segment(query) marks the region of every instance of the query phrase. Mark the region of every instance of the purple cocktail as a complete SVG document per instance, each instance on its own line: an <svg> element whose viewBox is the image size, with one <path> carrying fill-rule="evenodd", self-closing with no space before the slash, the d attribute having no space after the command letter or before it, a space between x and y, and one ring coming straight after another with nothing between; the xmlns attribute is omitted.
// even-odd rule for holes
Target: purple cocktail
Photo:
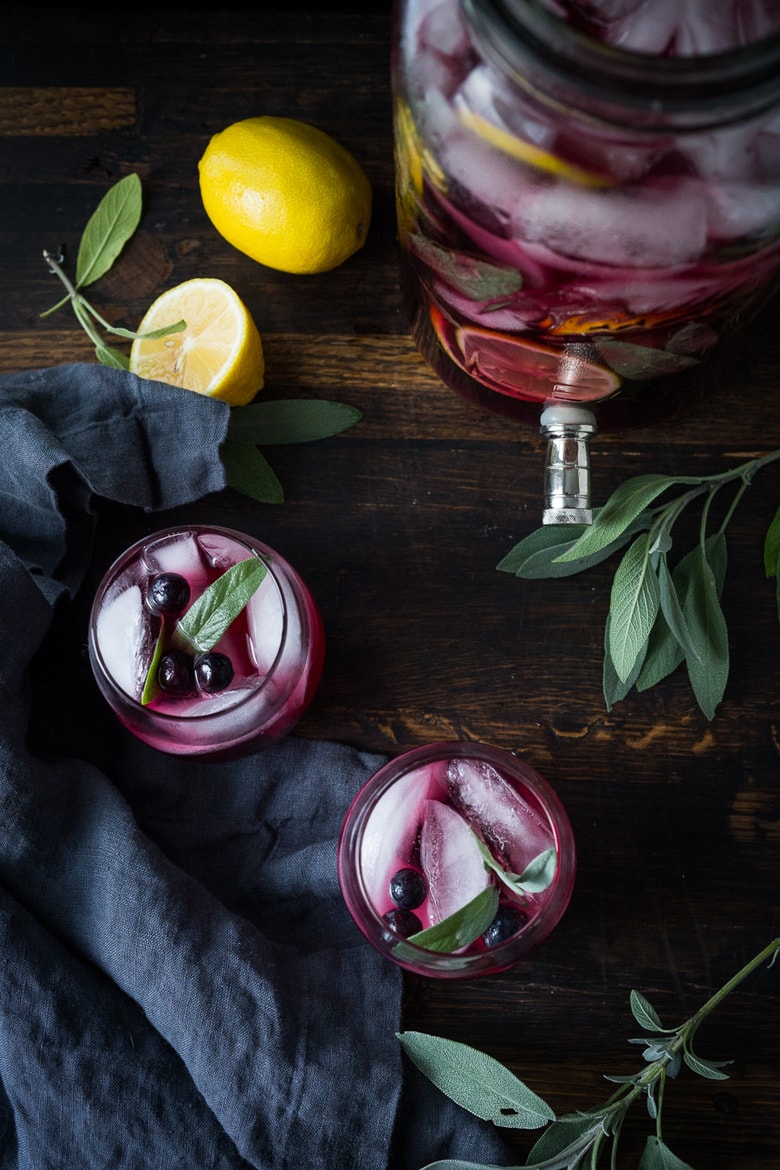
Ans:
<svg viewBox="0 0 780 1170"><path fill-rule="evenodd" d="M593 411L601 428L643 424L669 414L689 382L761 309L776 288L780 256L780 2L661 4L626 0L407 0L399 5L393 66L397 201L403 284L417 347L446 384L474 402L510 417L538 423L542 409L570 406Z"/></svg>
<svg viewBox="0 0 780 1170"><path fill-rule="evenodd" d="M510 967L546 937L562 917L572 894L576 868L575 845L569 820L556 794L534 770L510 753L479 743L436 743L412 750L384 766L357 794L345 818L338 847L338 873L344 899L359 929L379 951L410 971L443 978L459 978L495 973Z"/></svg>
<svg viewBox="0 0 780 1170"><path fill-rule="evenodd" d="M313 697L321 675L324 656L324 637L320 613L305 583L283 557L254 538L229 529L193 525L154 533L131 547L111 566L98 589L90 617L89 657L99 688L120 721L135 735L157 749L174 754L218 758L244 754L290 731Z"/></svg>

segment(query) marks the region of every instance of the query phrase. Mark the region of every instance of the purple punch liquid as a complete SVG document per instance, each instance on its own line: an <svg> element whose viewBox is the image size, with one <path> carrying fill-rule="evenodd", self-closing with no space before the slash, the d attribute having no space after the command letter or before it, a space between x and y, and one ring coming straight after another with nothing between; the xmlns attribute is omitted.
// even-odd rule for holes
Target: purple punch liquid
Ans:
<svg viewBox="0 0 780 1170"><path fill-rule="evenodd" d="M445 977L487 973L507 968L549 933L564 912L574 884L575 853L570 824L556 796L534 771L510 754L481 744L441 744L416 749L387 765L359 793L347 815L339 846L339 876L346 903L363 933L379 949L408 969ZM414 935L450 919L492 885L498 895L495 916L479 935L453 953L433 954ZM505 883L497 873L521 875L541 856L550 856L550 877L542 889L520 891ZM485 849L498 868L485 864Z"/></svg>
<svg viewBox="0 0 780 1170"><path fill-rule="evenodd" d="M712 358L733 342L775 291L780 260L780 3L613 0L535 3L531 0L408 0L399 7L394 69L397 200L403 287L416 343L431 366L451 389L498 413L536 423L544 406L564 402L596 409L600 428L642 424L671 413L685 385L712 377Z"/></svg>
<svg viewBox="0 0 780 1170"><path fill-rule="evenodd" d="M252 751L290 731L312 699L323 668L324 640L321 619L312 595L296 572L280 555L251 537L227 529L192 526L153 534L124 553L105 575L93 605L89 637L90 659L99 688L121 722L138 737L163 752L219 758ZM230 662L230 679L215 690L204 690L197 676L173 692L158 685L145 695L162 622L171 633L180 613L162 616L153 608L152 584L164 574L187 583L188 606L235 564L254 558L261 560L267 571L258 587L216 643L213 652Z"/></svg>

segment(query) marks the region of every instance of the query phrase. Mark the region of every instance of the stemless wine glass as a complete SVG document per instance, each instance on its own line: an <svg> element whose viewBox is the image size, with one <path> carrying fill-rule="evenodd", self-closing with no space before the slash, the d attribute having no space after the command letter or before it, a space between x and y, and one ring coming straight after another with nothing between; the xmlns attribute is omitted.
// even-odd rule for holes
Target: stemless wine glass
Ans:
<svg viewBox="0 0 780 1170"><path fill-rule="evenodd" d="M437 742L413 749L382 766L355 796L343 822L337 853L338 877L345 902L359 930L378 951L410 972L443 979L457 979L498 973L511 967L545 939L561 919L569 903L575 882L576 854L572 826L556 792L534 769L510 752L475 742ZM420 933L445 923L446 933L435 940Z"/></svg>
<svg viewBox="0 0 780 1170"><path fill-rule="evenodd" d="M590 522L588 440L597 427L613 430L665 420L680 405L686 387L716 376L720 361L777 288L780 259L780 2L665 5L611 0L398 0L392 59L397 207L404 294L417 347L446 385L472 401L509 418L537 422L549 439L545 523Z"/></svg>
<svg viewBox="0 0 780 1170"><path fill-rule="evenodd" d="M252 536L217 526L190 525L158 531L132 545L109 568L99 586L91 610L88 641L90 661L98 687L121 723L140 739L163 752L207 758L226 758L253 751L289 732L310 703L320 679L324 657L324 632L318 607L301 577L282 556ZM260 582L246 599L228 572L238 566L257 572ZM180 649L176 630L180 621L203 642L201 647ZM210 604L195 623L191 607L213 585ZM222 633L224 613L238 609Z"/></svg>

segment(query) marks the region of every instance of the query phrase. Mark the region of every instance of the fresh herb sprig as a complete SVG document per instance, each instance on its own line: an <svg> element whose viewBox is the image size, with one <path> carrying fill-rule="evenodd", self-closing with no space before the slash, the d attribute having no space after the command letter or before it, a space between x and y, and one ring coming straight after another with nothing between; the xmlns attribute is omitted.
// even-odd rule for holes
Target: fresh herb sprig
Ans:
<svg viewBox="0 0 780 1170"><path fill-rule="evenodd" d="M610 1151L610 1166L615 1167L622 1126L631 1107L643 1099L654 1129L647 1137L638 1170L694 1170L670 1150L663 1135L662 1118L667 1081L675 1079L683 1066L703 1078L720 1081L729 1077L722 1069L730 1063L702 1058L694 1049L694 1040L701 1024L737 986L767 961L774 962L780 949L780 938L776 938L734 975L685 1022L675 1027L664 1027L657 1012L642 994L632 990L630 997L631 1014L647 1035L628 1041L643 1048L644 1067L635 1074L604 1077L619 1087L602 1105L558 1118L551 1107L508 1069L488 1055L460 1042L411 1031L396 1034L411 1061L447 1096L469 1112L502 1128L533 1130L548 1126L531 1150L522 1170L589 1170L599 1164L602 1154ZM428 1164L423 1170L494 1170L470 1161L447 1159Z"/></svg>
<svg viewBox="0 0 780 1170"><path fill-rule="evenodd" d="M634 688L647 691L685 663L692 690L702 712L711 721L724 694L729 672L728 630L720 602L727 568L726 529L742 496L759 470L780 458L780 449L716 475L673 477L654 473L633 477L618 487L602 508L594 510L593 525L544 526L519 542L497 565L498 570L526 579L561 578L589 569L630 544L614 573L604 639L603 692L608 711ZM670 562L674 526L686 509L695 502L701 505L698 542L673 567ZM777 606L780 618L780 507L765 536L764 565L766 576L778 579ZM718 492L730 484L736 489L718 526L712 524L712 506ZM677 485L685 490L662 503L657 500Z"/></svg>
<svg viewBox="0 0 780 1170"><path fill-rule="evenodd" d="M137 174L131 173L118 182L104 195L82 233L77 255L75 280L71 281L62 267L64 256L44 250L43 255L52 273L56 275L66 289L66 297L40 315L45 318L69 302L77 320L93 343L98 361L112 368L129 369L129 360L126 354L104 342L97 327L116 337L132 341L137 337L156 338L183 331L187 326L183 320L149 333L141 334L109 324L79 290L96 282L110 270L140 222L142 207L141 183Z"/></svg>
<svg viewBox="0 0 780 1170"><path fill-rule="evenodd" d="M227 436L219 452L228 485L242 494L262 503L284 503L284 489L278 477L258 447L311 442L336 435L350 428L363 418L362 411L337 401L291 399L257 403L231 410ZM99 330L127 341L141 338L155 338L183 331L187 322L181 321L151 332L141 334L108 323L79 290L96 282L110 270L139 226L142 212L142 188L138 175L134 173L126 176L107 191L85 227L78 248L74 281L64 271L62 254L44 250L44 260L66 289L66 296L41 315L46 317L69 303L78 321L94 345L97 361L112 368L129 369L129 356L105 342Z"/></svg>

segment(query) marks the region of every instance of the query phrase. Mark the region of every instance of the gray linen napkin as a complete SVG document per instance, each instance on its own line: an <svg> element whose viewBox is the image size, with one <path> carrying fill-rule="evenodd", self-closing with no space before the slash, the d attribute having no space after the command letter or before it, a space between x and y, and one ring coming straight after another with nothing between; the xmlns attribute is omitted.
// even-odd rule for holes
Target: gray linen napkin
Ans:
<svg viewBox="0 0 780 1170"><path fill-rule="evenodd" d="M35 667L57 615L67 621L89 563L96 524L95 496L149 511L180 506L226 486L218 452L230 412L222 404L95 365L70 365L0 378L0 413L5 450L0 466L0 1052L0 1170L223 1170L252 1167L262 1170L413 1170L445 1156L508 1165L510 1159L496 1131L455 1108L402 1060L395 1034L400 1026L401 972L362 941L341 903L335 872L335 841L348 800L382 760L335 743L289 739L243 761L206 764L163 756L135 740L99 708L109 727L109 759L62 753L36 734L54 697ZM92 726L75 730L91 743Z"/></svg>

